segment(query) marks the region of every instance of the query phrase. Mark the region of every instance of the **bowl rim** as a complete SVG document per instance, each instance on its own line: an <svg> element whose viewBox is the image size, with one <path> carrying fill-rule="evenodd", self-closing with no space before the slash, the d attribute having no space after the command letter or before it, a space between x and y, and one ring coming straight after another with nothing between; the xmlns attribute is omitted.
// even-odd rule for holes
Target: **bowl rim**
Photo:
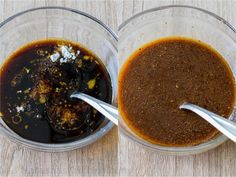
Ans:
<svg viewBox="0 0 236 177"><path fill-rule="evenodd" d="M119 131L128 138L128 139L133 141L142 147L144 147L153 151L170 155L189 155L201 153L207 151L216 147L220 145L225 142L228 138L222 134L220 134L214 138L206 142L204 142L198 145L193 146L179 147L164 146L152 144L144 140L137 135L133 135L126 130L121 126L119 126ZM203 13L211 16L228 27L235 35L236 31L236 28L223 18L214 13L204 9L197 7L186 5L168 5L164 6L161 6L145 10L132 16L119 25L118 29L118 33L130 23L134 20L140 17L149 13L155 12L168 9L177 8L192 9ZM235 121L236 117L234 117Z"/></svg>
<svg viewBox="0 0 236 177"><path fill-rule="evenodd" d="M149 13L162 10L173 8L182 8L191 9L195 10L200 11L209 15L215 18L220 21L224 24L228 26L235 34L236 32L236 28L232 25L226 20L218 15L205 9L193 6L185 5L167 5L165 6L160 6L153 8L148 9L138 13L134 15L127 19L119 25L118 30L118 34L119 32L119 31L127 25L133 20L139 17L148 13Z"/></svg>
<svg viewBox="0 0 236 177"><path fill-rule="evenodd" d="M42 143L26 139L13 132L9 131L7 126L0 123L0 132L6 137L14 142L34 150L49 152L62 152L72 150L86 146L93 143L102 137L110 131L114 125L111 121L108 121L105 126L101 128L93 134L79 140L74 141L65 143ZM25 14L36 11L45 10L60 10L75 13L75 14L83 16L93 21L101 26L101 28L105 29L108 33L115 41L116 42L118 42L118 38L116 33L113 30L100 20L93 16L89 14L82 11L71 8L56 6L41 6L43 7L39 7L28 9L24 11L19 12L9 17L0 23L0 29L5 25L7 24L16 18ZM114 97L112 99L114 102ZM114 49L117 51L117 48Z"/></svg>
<svg viewBox="0 0 236 177"><path fill-rule="evenodd" d="M0 28L4 26L6 24L19 16L20 16L27 13L40 10L63 10L75 13L81 15L90 19L93 21L97 22L97 23L112 35L112 38L113 36L118 43L118 37L116 33L109 27L107 25L97 18L89 14L82 11L71 8L59 6L40 6L42 7L31 8L24 11L19 12L7 18L3 21L0 24Z"/></svg>

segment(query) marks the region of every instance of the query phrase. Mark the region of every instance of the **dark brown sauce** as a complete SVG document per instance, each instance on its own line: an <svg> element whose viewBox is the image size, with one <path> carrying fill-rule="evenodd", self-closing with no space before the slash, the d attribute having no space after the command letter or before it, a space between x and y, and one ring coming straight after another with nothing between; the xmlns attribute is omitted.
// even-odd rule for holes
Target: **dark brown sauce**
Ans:
<svg viewBox="0 0 236 177"><path fill-rule="evenodd" d="M119 75L119 89L118 94L119 110L124 120L135 133L144 139L152 143L167 146L186 146L195 145L206 141L214 137L218 132L215 128L197 115L189 111L178 109L183 102L188 102L196 104L227 118L232 112L235 100L235 81L232 73L228 65L222 57L213 49L201 42L192 39L177 37L171 37L152 42L142 47L131 56L123 66Z"/></svg>
<svg viewBox="0 0 236 177"><path fill-rule="evenodd" d="M84 102L77 99L72 101L69 97L72 92L79 91L85 93L104 101L110 103L112 95L111 81L108 73L98 57L88 50L77 43L56 39L50 39L33 42L23 47L10 56L1 68L0 73L0 94L1 98L0 110L1 116L7 125L14 131L21 136L27 139L39 142L50 143L57 143L73 141L87 136L95 131L103 121L104 117L93 108Z"/></svg>

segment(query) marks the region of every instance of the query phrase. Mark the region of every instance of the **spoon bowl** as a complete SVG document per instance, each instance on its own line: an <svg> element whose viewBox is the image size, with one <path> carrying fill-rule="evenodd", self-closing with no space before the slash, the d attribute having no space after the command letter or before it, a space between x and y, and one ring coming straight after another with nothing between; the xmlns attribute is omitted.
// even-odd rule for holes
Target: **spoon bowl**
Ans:
<svg viewBox="0 0 236 177"><path fill-rule="evenodd" d="M197 114L207 121L216 128L222 133L230 139L236 143L236 123L218 115L203 108L193 104L189 103L182 103L184 104L180 105L180 109L186 109L191 111Z"/></svg>
<svg viewBox="0 0 236 177"><path fill-rule="evenodd" d="M118 125L118 109L115 107L102 101L95 98L86 94L78 92L76 92L69 97L73 98L77 98L82 100L89 104L102 114L107 118L112 121L115 125Z"/></svg>

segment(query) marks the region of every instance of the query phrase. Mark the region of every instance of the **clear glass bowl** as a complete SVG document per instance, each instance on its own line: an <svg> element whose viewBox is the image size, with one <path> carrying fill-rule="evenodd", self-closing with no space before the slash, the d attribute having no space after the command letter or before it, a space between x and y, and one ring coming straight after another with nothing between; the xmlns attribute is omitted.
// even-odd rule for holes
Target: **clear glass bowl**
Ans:
<svg viewBox="0 0 236 177"><path fill-rule="evenodd" d="M120 25L118 34L119 40L118 50L119 52L119 70L128 57L141 46L149 42L162 37L173 36L183 36L198 39L210 45L218 51L226 60L230 66L234 74L234 78L236 78L236 29L225 20L214 14L205 10L194 7L173 5L174 6L166 6L150 9L140 13L132 17ZM154 145L138 137L125 123L121 116L119 118L119 131L121 132L129 138L150 149L169 154L184 155L200 153L216 147L228 139L221 134L211 140L195 146L187 147L169 147ZM229 119L234 120L236 119L236 104L233 112Z"/></svg>
<svg viewBox="0 0 236 177"><path fill-rule="evenodd" d="M43 7L39 8L31 9L17 14L0 23L0 64L1 66L11 53L23 45L36 40L50 38L61 38L72 41L78 42L94 52L102 61L106 67L110 75L112 82L113 94L112 103L116 105L117 89L118 61L117 60L117 37L115 33L103 23L90 15L83 12L72 9L60 7ZM0 131L8 138L14 141L31 148L43 151L56 151L54 152L70 150L82 147L94 142L105 134L113 127L113 123L106 119L98 129L92 134L83 139L68 143L54 144L39 143L27 140L19 136L0 124Z"/></svg>

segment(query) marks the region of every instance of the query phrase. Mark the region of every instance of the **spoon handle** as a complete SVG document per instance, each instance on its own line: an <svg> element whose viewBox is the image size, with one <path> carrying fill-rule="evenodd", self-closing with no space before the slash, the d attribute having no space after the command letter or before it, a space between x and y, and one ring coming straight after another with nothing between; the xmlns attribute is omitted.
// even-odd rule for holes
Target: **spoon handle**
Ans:
<svg viewBox="0 0 236 177"><path fill-rule="evenodd" d="M82 100L86 102L92 106L98 111L105 116L115 124L118 125L118 109L115 107L102 101L88 95L81 93L78 92L73 94L69 97L73 98L77 98Z"/></svg>
<svg viewBox="0 0 236 177"><path fill-rule="evenodd" d="M190 110L194 112L203 118L210 123L221 132L229 138L236 143L236 123L234 123L234 122L224 118L207 110L196 105L189 103L185 103L180 106L180 109L185 109Z"/></svg>

